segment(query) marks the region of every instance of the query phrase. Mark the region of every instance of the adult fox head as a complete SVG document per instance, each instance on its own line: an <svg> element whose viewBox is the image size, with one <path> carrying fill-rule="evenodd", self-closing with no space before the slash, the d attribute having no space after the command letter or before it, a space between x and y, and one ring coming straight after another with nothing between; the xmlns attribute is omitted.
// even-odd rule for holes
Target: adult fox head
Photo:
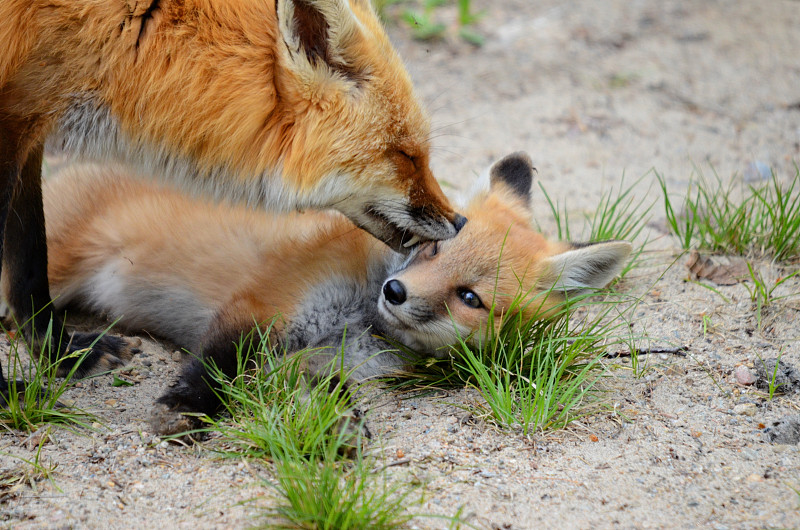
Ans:
<svg viewBox="0 0 800 530"><path fill-rule="evenodd" d="M396 249L418 240L437 240L451 237L463 226L465 219L453 211L432 174L429 165L429 122L414 93L410 79L400 59L392 47L368 0L277 0L277 12L280 35L278 60L283 67L276 70L276 88L287 109L296 109L281 169L303 193L343 212L355 223Z"/></svg>
<svg viewBox="0 0 800 530"><path fill-rule="evenodd" d="M413 90L410 78L368 0L163 0L102 2L78 0L71 2L0 2L0 135L9 145L34 146L50 133L49 146L102 159L115 158L139 168L144 173L180 182L185 187L275 210L334 208L397 250L409 247L418 240L439 240L454 236L466 220L450 206L430 170L429 122ZM13 153L14 159L24 160L28 152ZM10 141L17 135L39 136Z"/></svg>
<svg viewBox="0 0 800 530"><path fill-rule="evenodd" d="M466 211L470 220L455 238L446 241L425 243L409 257L405 266L385 282L378 302L380 313L389 325L397 329L406 344L430 352L487 328L490 310L495 312L495 323L500 324L500 315L507 315L515 298L522 296L523 318L528 319L541 315L568 296L573 296L604 286L620 271L631 251L631 244L622 240L583 245L549 241L531 227L530 193L534 170L528 155L516 152L496 163L490 170L491 189L474 197Z"/></svg>

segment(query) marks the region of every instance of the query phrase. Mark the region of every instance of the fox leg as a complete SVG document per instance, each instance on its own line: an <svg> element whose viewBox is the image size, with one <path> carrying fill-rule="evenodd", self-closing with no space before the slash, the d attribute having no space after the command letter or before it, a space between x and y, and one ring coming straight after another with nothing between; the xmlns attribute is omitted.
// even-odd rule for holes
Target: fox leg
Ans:
<svg viewBox="0 0 800 530"><path fill-rule="evenodd" d="M237 349L243 354L255 349L260 338L259 334L251 332L254 324L251 315L254 309L245 303L239 308L235 301L220 312L212 322L202 342L202 357L191 359L183 369L176 384L157 399L150 418L151 427L155 433L168 436L189 432L202 426L197 414L215 415L222 404L219 397L220 386L208 371L209 365L214 365L228 379L236 377L239 364ZM331 375L333 355L319 355L302 360L301 370L305 373L308 385L317 385L326 380L331 392L342 383L346 387L347 382L340 383L339 374ZM353 408L344 414L334 429L347 433L349 438L356 439L370 438L370 433L363 421L360 410ZM256 313L267 314L267 309ZM332 340L332 345L336 348L336 340Z"/></svg>
<svg viewBox="0 0 800 530"><path fill-rule="evenodd" d="M9 133L4 126L4 123L0 122L0 273L2 269L4 239L2 236L5 226L14 186L19 178L19 165L13 157L13 147ZM9 390L9 386L3 374L2 364L0 362L0 406L4 405L8 396Z"/></svg>
<svg viewBox="0 0 800 530"><path fill-rule="evenodd" d="M38 143L29 150L21 168L11 159L3 157L4 162L2 179L5 185L3 192L4 207L0 212L5 218L3 238L2 261L6 299L33 354L37 356L44 354L52 362L63 358L58 370L59 375L67 374L80 362L74 373L80 376L121 366L135 353L140 341L89 333L63 334L63 321L54 311L49 292L47 272L47 248L41 186L42 144ZM84 358L63 356L92 347ZM12 145L7 131L2 140ZM53 333L48 342L48 332Z"/></svg>
<svg viewBox="0 0 800 530"><path fill-rule="evenodd" d="M203 341L201 358L194 357L184 367L176 385L157 399L151 415L150 424L156 433L162 435L172 435L197 429L201 424L199 417L183 413L214 415L222 405L219 396L219 385L208 371L209 364L213 364L227 377L232 378L236 376L238 368L237 353L240 344L243 352L249 351L254 340L253 335L250 331L252 324L230 325L223 316L218 316L212 324Z"/></svg>

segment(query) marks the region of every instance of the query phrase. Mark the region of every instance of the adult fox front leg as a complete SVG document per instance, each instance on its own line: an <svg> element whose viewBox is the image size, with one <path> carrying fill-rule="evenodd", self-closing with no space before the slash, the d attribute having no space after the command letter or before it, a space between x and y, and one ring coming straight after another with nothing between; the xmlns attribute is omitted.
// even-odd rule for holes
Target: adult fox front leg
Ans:
<svg viewBox="0 0 800 530"><path fill-rule="evenodd" d="M94 370L109 369L121 365L130 358L140 341L96 334L77 334L70 336L61 336L62 324L60 319L52 310L47 279L47 251L41 188L42 146L37 144L30 151L21 169L17 170L13 164L3 168L0 180L3 186L2 220L5 226L3 244L1 248L5 282L14 281L11 285L4 285L9 305L14 308L17 315L22 315L22 331L36 356L43 351L46 355L75 352L94 346L77 369L77 375L85 375ZM58 372L62 375L70 371L77 359L69 356L60 363ZM8 388L0 366L0 405L8 395ZM56 347L50 348L46 342L49 328L52 332L51 339ZM4 141L10 136L7 130L3 136Z"/></svg>
<svg viewBox="0 0 800 530"><path fill-rule="evenodd" d="M146 3L129 0L5 0L0 3L0 155L0 215L13 209L21 223L6 223L4 260L6 295L19 322L48 303L45 274L42 218L38 197L43 142L81 156L119 159L147 174L159 175L191 190L275 210L333 207L392 247L400 250L418 241L450 238L466 221L451 208L429 169L429 123L415 96L408 76L367 0L152 0Z"/></svg>

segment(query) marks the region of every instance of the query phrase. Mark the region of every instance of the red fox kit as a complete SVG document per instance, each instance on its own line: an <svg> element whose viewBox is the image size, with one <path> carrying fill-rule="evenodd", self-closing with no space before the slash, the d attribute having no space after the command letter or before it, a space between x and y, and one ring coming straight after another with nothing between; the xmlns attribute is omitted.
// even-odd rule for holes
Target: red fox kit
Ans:
<svg viewBox="0 0 800 530"><path fill-rule="evenodd" d="M269 214L187 198L175 192L126 178L124 173L106 168L77 166L44 186L50 261L49 274L57 305L75 304L105 314L129 328L147 329L209 358L229 376L236 371L236 342L258 322L268 322L278 313L282 318L272 331L288 352L329 345L336 353L347 325L344 364L358 380L394 371L404 364L390 351L374 355L388 346L374 335L391 338L429 354L487 327L490 311L505 315L516 293L534 296L554 286L551 303L561 294L605 286L620 270L630 251L630 243L617 241L577 247L567 243L549 242L531 227L529 199L533 170L529 157L518 152L492 166L490 189L476 195L465 210L470 220L456 237L445 241L423 243L405 257L375 240L336 212ZM156 430L163 434L181 432L192 426L181 412L214 412L219 403L203 363L195 359L187 365L177 385L160 397L153 418ZM532 303L525 308L527 318L546 308ZM91 192L93 201L78 200Z"/></svg>
<svg viewBox="0 0 800 530"><path fill-rule="evenodd" d="M52 315L54 330L61 326L58 317L45 310L31 326L29 318L49 305L44 221L41 204L40 175L44 143L83 156L124 161L144 174L166 178L188 189L275 211L333 207L396 250L420 240L438 240L452 237L466 220L453 211L429 170L429 125L400 60L367 0L5 0L0 3L0 240L10 305L29 340L42 336ZM103 338L81 368L86 371L99 362L117 364L128 355L125 343ZM90 345L96 336L77 335L66 339L73 349ZM93 190L77 200L96 201ZM56 356L68 347L66 343L53 347ZM0 370L0 397L7 390Z"/></svg>

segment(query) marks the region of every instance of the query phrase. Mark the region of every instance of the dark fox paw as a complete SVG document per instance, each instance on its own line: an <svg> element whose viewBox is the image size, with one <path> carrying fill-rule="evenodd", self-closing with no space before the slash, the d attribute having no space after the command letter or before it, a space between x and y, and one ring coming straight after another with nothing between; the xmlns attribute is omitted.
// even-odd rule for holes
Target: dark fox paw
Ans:
<svg viewBox="0 0 800 530"><path fill-rule="evenodd" d="M372 437L371 433L367 426L363 412L360 409L352 408L340 418L335 428L342 441L342 445L339 451L345 456L351 458L355 458L358 452Z"/></svg>
<svg viewBox="0 0 800 530"><path fill-rule="evenodd" d="M88 349L92 349L83 359L75 372L80 378L91 374L110 371L123 366L136 354L140 352L141 338L126 338L107 335L101 335L97 333L74 333L69 339L65 349L67 355L81 352ZM63 376L69 373L75 363L80 360L76 358L66 358L59 367L58 375Z"/></svg>
<svg viewBox="0 0 800 530"><path fill-rule="evenodd" d="M179 406L171 406L167 403L157 402L152 409L149 423L152 431L160 436L177 436L177 439L189 443L201 440L204 436L203 433L192 432L202 427L202 421L195 415L186 415L188 411Z"/></svg>

